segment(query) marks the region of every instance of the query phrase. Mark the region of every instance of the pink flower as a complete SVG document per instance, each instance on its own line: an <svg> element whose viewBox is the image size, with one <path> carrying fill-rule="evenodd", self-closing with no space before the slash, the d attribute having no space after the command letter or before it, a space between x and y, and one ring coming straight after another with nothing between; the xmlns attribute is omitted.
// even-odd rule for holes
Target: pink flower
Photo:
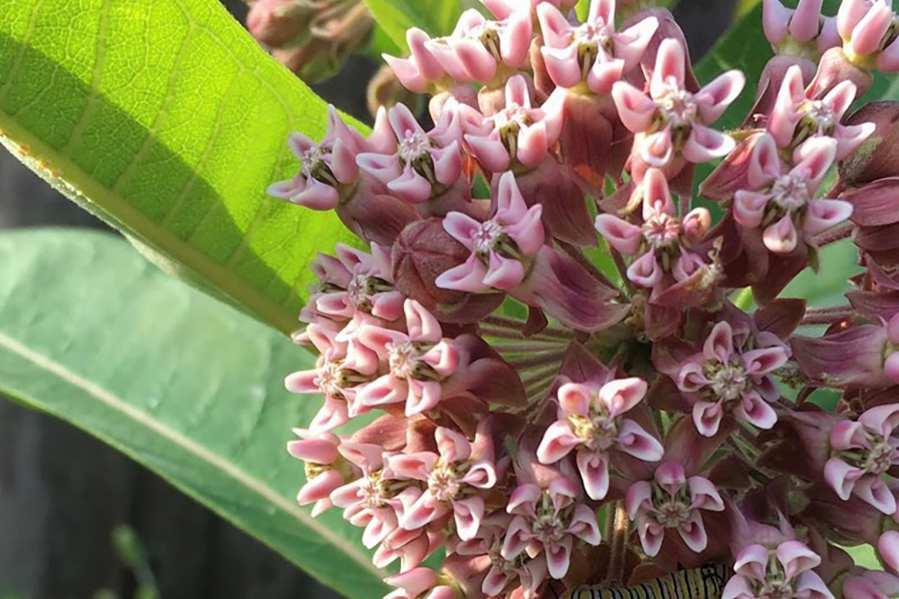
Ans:
<svg viewBox="0 0 899 599"><path fill-rule="evenodd" d="M406 530L416 530L451 512L455 522L455 532L462 541L470 540L476 535L485 513L485 503L480 491L494 487L497 476L493 462L492 439L482 437L475 448L462 434L440 426L435 433L438 453L422 452L397 454L388 458L389 467L398 478L423 481L427 487L415 501L404 509L399 525Z"/></svg>
<svg viewBox="0 0 899 599"><path fill-rule="evenodd" d="M790 540L771 547L758 544L754 544L743 547L737 555L734 567L736 575L730 579L723 592L722 599L764 599L770 597L813 599L834 599L823 580L813 571L821 562L821 558L800 541Z"/></svg>
<svg viewBox="0 0 899 599"><path fill-rule="evenodd" d="M891 8L892 0L843 0L837 15L837 29L844 43L844 51L852 60L861 62L865 66L876 66L880 71L891 72L899 71L899 42L894 35L895 16Z"/></svg>
<svg viewBox="0 0 899 599"><path fill-rule="evenodd" d="M701 208L694 209L683 218L679 217L664 174L659 169L648 169L635 197L639 199L642 195L642 225L634 224L611 214L600 214L596 219L596 228L612 247L626 256L637 256L627 269L627 277L638 286L660 292L674 283L686 280L707 263L701 252L694 249L694 245L703 239L711 224L711 217L707 209Z"/></svg>
<svg viewBox="0 0 899 599"><path fill-rule="evenodd" d="M355 158L359 168L384 185L390 192L406 202L414 204L421 204L445 193L458 182L462 173L462 158L460 146L461 126L452 110L443 111L441 120L430 133L426 133L406 106L402 104L397 104L384 115L380 114L372 137L377 139L378 150L371 152L362 152Z"/></svg>
<svg viewBox="0 0 899 599"><path fill-rule="evenodd" d="M348 478L358 474L354 472L353 466L341 459L338 449L341 442L339 438L328 432L315 433L301 429L294 429L294 433L300 438L288 443L287 448L290 455L304 462L306 481L297 496L297 502L301 505L314 504L312 512L314 518L332 507L330 493L347 482Z"/></svg>
<svg viewBox="0 0 899 599"><path fill-rule="evenodd" d="M587 495L594 500L604 500L609 488L609 468L611 451L620 451L647 462L658 462L665 453L659 441L634 420L622 417L643 399L648 385L639 378L613 380L603 385L568 383L561 386L557 394L559 406L557 420L547 430L537 451L538 459L545 464L557 463L575 449L578 469Z"/></svg>
<svg viewBox="0 0 899 599"><path fill-rule="evenodd" d="M359 386L375 379L378 369L378 359L376 354L353 339L342 341L338 339L338 331L325 325L311 324L306 329L304 337L320 354L313 369L293 373L285 378L285 386L289 392L300 394L320 394L324 396L324 404L310 425L312 432L328 431L346 423L351 415L365 411L355 400Z"/></svg>
<svg viewBox="0 0 899 599"><path fill-rule="evenodd" d="M455 373L459 360L458 351L450 340L443 338L441 326L435 318L416 301L407 299L404 305L407 333L370 325L363 325L358 332L358 339L361 344L375 352L389 372L358 389L357 400L362 406L373 407L404 402L406 415L411 416L433 409L443 398L442 382Z"/></svg>
<svg viewBox="0 0 899 599"><path fill-rule="evenodd" d="M840 39L837 31L835 18L821 15L823 0L799 0L796 10L785 7L780 0L763 0L763 27L765 35L775 49L779 52L783 49L784 53L789 53L793 47L803 49L811 44L818 53L822 53L832 47L840 45Z"/></svg>
<svg viewBox="0 0 899 599"><path fill-rule="evenodd" d="M763 332L756 336L753 343L748 343L743 348L737 345L731 325L725 321L716 323L703 345L702 352L693 356L679 368L675 381L680 390L693 398L693 420L697 430L704 436L711 437L717 434L725 413L733 412L737 419L762 429L771 429L777 421L777 414L769 404L781 397L776 383L771 375L787 363L790 356L789 348L771 333Z"/></svg>
<svg viewBox="0 0 899 599"><path fill-rule="evenodd" d="M899 404L890 404L872 408L863 413L856 421L842 420L833 427L830 434L830 443L832 454L824 469L825 479L841 499L847 500L852 494L887 515L892 515L897 510L897 503L893 492L884 478L890 470L899 464L899 439L893 436L894 429L899 423Z"/></svg>
<svg viewBox="0 0 899 599"><path fill-rule="evenodd" d="M451 212L444 219L444 228L449 234L472 252L467 262L445 272L437 278L436 284L441 287L474 293L483 293L491 289L512 290L524 281L529 259L535 255L544 243L545 235L541 221L542 206L538 204L528 208L516 185L514 175L509 172L502 175L497 193L496 210L490 219L482 223L461 212Z"/></svg>
<svg viewBox="0 0 899 599"><path fill-rule="evenodd" d="M307 322L315 322L317 317L323 317L345 325L354 319L369 320L386 323L396 321L402 314L403 296L394 288L391 271L390 256L387 249L377 244L372 244L371 254L338 243L335 249L336 259L322 254L313 264L313 269L318 274L320 283L319 291L313 294L307 307L301 315L301 319Z"/></svg>
<svg viewBox="0 0 899 599"><path fill-rule="evenodd" d="M337 208L343 197L352 193L352 186L358 178L358 170L356 166L356 155L366 147L365 142L359 134L351 130L340 118L333 106L328 107L328 131L321 143L316 143L301 133L292 133L288 139L288 146L300 162L300 171L292 179L275 183L268 188L268 193L275 197L316 210L331 210Z"/></svg>
<svg viewBox="0 0 899 599"><path fill-rule="evenodd" d="M774 138L766 135L759 140L753 151L749 168L748 189L741 189L734 194L733 215L737 223L747 229L760 229L764 246L775 254L787 254L793 252L801 242L809 243L812 237L849 219L852 213L852 204L843 200L819 199L814 195L836 156L837 142L829 137L812 137L793 152L794 167L788 168L781 161Z"/></svg>
<svg viewBox="0 0 899 599"><path fill-rule="evenodd" d="M491 116L485 118L483 125L486 133L468 134L465 138L477 160L487 171L496 173L509 170L515 161L530 169L536 168L546 159L549 148L557 142L559 134L559 124L557 120L550 119L543 109L533 107L527 82L523 75L515 75L507 81L505 89L505 107Z"/></svg>
<svg viewBox="0 0 899 599"><path fill-rule="evenodd" d="M499 21L486 20L475 8L464 11L450 36L429 40L424 44L451 79L459 83L475 82L491 84L505 72L517 70L526 65L532 34L532 25L529 11L518 9Z"/></svg>
<svg viewBox="0 0 899 599"><path fill-rule="evenodd" d="M849 126L840 123L856 97L856 85L849 80L841 82L820 99L808 96L801 70L797 65L787 70L767 123L767 129L779 148L794 148L811 137L831 137L837 141L835 160L842 160L854 152L874 132L875 126L872 122Z"/></svg>
<svg viewBox="0 0 899 599"><path fill-rule="evenodd" d="M536 475L528 448L521 448L516 466L519 484L512 492L505 510L514 517L508 527L503 543L501 554L504 559L513 560L525 552L532 557L544 554L549 575L555 579L562 579L568 571L575 540L579 539L593 546L599 545L601 538L596 515L593 509L580 501L580 489L565 466L547 476Z"/></svg>
<svg viewBox="0 0 899 599"><path fill-rule="evenodd" d="M727 155L735 146L733 139L710 128L742 91L746 78L737 70L726 72L694 94L685 89L685 50L675 39L666 39L660 45L649 87L649 95L625 81L616 82L612 89L612 96L620 118L626 128L637 135L634 142L634 153L642 162L651 167L661 168L669 166L678 155L691 163L702 163Z"/></svg>
<svg viewBox="0 0 899 599"><path fill-rule="evenodd" d="M658 19L649 16L620 33L615 30L615 0L592 0L586 21L580 25L572 25L560 11L550 3L542 3L537 6L537 12L545 44L541 49L548 73L555 84L561 88L572 88L583 82L595 94L606 95L610 93L613 85L638 65L647 46L658 28Z"/></svg>
<svg viewBox="0 0 899 599"><path fill-rule="evenodd" d="M398 497L405 484L396 480L384 461L384 450L380 445L350 442L344 442L339 447L340 454L362 472L358 479L339 487L330 493L330 500L335 506L343 509L344 518L355 526L365 528L362 539L365 547L371 549L386 539L398 527L397 510L402 506Z"/></svg>
<svg viewBox="0 0 899 599"><path fill-rule="evenodd" d="M655 470L653 481L636 481L628 488L625 504L630 519L636 522L637 530L644 552L651 557L659 555L667 531L676 531L685 544L695 553L703 552L709 543L701 512L705 510L716 512L725 511L724 503L714 484L707 479L699 476L687 477L683 466L675 462L665 462Z"/></svg>
<svg viewBox="0 0 899 599"><path fill-rule="evenodd" d="M530 12L533 13L537 7L543 4L550 4L561 11L566 13L572 10L576 4L576 0L480 0L498 19L504 19L514 12L521 9L522 4L529 3Z"/></svg>
<svg viewBox="0 0 899 599"><path fill-rule="evenodd" d="M513 594L517 589L525 599L537 599L539 588L547 576L546 556L541 554L531 558L525 551L509 561L501 554L505 536L514 517L503 512L496 512L485 517L479 531L473 538L458 544L455 548L455 552L464 556L486 556L490 564L482 583L481 591L491 597L504 596L503 592Z"/></svg>

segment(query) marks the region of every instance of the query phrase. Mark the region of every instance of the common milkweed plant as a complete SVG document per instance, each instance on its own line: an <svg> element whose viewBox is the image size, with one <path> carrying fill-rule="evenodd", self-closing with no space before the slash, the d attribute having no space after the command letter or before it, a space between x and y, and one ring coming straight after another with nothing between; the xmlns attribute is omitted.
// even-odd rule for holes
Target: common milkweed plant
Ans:
<svg viewBox="0 0 899 599"><path fill-rule="evenodd" d="M12 395L82 425L143 461L349 596L399 599L530 598L605 592L654 597L650 580L713 565L724 599L899 597L899 102L899 85L885 73L899 72L899 19L888 0L765 2L752 8L705 60L694 66L683 33L667 8L623 0L489 0L463 11L456 2L346 1L257 0L249 29L300 75L315 53L353 50L376 22L392 75L409 93L426 96L424 115L401 103L379 109L371 130L328 107L263 53L212 1L157 2L0 2L0 124L8 146L53 183L124 231L151 258L286 334L290 342L247 318L143 269L108 240L47 233L5 236L0 386ZM314 16L339 16L344 38L308 40Z"/></svg>

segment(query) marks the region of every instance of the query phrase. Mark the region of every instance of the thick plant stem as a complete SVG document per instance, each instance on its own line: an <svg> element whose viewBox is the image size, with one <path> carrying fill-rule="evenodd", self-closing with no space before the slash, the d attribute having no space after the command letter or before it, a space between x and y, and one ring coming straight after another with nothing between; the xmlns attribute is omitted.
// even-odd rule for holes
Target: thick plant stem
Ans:
<svg viewBox="0 0 899 599"><path fill-rule="evenodd" d="M622 501L615 501L609 517L609 530L608 539L610 551L605 581L608 586L615 586L624 582L624 572L626 561L626 552L627 540L630 533L630 522Z"/></svg>

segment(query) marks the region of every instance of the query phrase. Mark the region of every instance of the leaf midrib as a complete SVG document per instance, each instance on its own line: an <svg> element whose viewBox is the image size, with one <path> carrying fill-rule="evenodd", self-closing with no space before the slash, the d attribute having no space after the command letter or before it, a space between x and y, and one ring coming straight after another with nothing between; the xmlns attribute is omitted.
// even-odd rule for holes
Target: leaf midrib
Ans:
<svg viewBox="0 0 899 599"><path fill-rule="evenodd" d="M0 332L0 348L25 360L67 385L75 387L136 424L152 431L194 457L232 478L235 482L285 513L297 519L331 545L346 555L364 569L380 579L382 573L373 566L368 556L361 552L358 546L333 532L297 505L285 498L265 483L249 474L221 456L131 405L110 391L86 379L49 357L33 350L12 337Z"/></svg>

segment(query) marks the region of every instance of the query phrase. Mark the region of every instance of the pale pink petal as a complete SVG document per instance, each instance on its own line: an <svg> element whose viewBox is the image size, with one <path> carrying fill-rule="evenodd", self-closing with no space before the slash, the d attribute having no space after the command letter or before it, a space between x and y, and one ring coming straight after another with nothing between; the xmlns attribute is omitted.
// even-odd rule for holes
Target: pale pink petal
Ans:
<svg viewBox="0 0 899 599"><path fill-rule="evenodd" d="M646 131L649 127L654 117L656 110L655 102L640 90L628 83L622 81L614 84L612 90L612 97L618 112L619 117L626 128L635 133Z"/></svg>
<svg viewBox="0 0 899 599"><path fill-rule="evenodd" d="M621 80L625 71L625 61L620 59L613 59L605 61L597 59L588 72L586 80L589 89L596 94L602 95L606 95L610 93L615 83Z"/></svg>
<svg viewBox="0 0 899 599"><path fill-rule="evenodd" d="M687 522L679 527L678 531L685 544L695 553L700 553L705 550L708 544L708 538L701 515L697 512L693 512Z"/></svg>
<svg viewBox="0 0 899 599"><path fill-rule="evenodd" d="M773 408L760 396L756 393L752 392L745 395L738 405L734 408L734 412L737 418L754 426L760 429L767 430L773 428L778 419L777 414Z"/></svg>
<svg viewBox="0 0 899 599"><path fill-rule="evenodd" d="M872 476L864 476L856 484L853 490L853 494L885 515L891 516L896 512L897 504L895 497L893 493L883 480Z"/></svg>
<svg viewBox="0 0 899 599"><path fill-rule="evenodd" d="M741 93L745 85L745 77L740 71L732 70L722 74L705 86L695 95L695 99L698 103L700 117L704 123L711 124L720 118L731 104Z"/></svg>
<svg viewBox="0 0 899 599"><path fill-rule="evenodd" d="M770 198L769 194L744 190L737 190L734 195L733 212L734 220L742 226L752 229L759 227L761 225L768 202Z"/></svg>
<svg viewBox="0 0 899 599"><path fill-rule="evenodd" d="M570 453L573 449L582 443L581 439L574 435L567 421L556 421L548 427L537 450L537 455L540 462L544 464L552 464L560 460Z"/></svg>
<svg viewBox="0 0 899 599"><path fill-rule="evenodd" d="M764 580L768 563L768 549L760 544L752 544L740 550L736 557L733 569L739 575L760 580Z"/></svg>
<svg viewBox="0 0 899 599"><path fill-rule="evenodd" d="M763 0L763 16L762 23L764 32L767 39L773 44L779 44L786 36L788 32L788 25L790 21L791 11L787 8L778 0Z"/></svg>
<svg viewBox="0 0 899 599"><path fill-rule="evenodd" d="M560 407L564 416L576 415L579 416L587 416L588 414L593 395L593 393L588 386L576 383L565 383L558 389L557 396Z"/></svg>
<svg viewBox="0 0 899 599"><path fill-rule="evenodd" d="M547 46L541 47L541 52L547 73L554 83L561 88L573 88L582 80L582 73L579 64L576 44L561 48L554 48Z"/></svg>
<svg viewBox="0 0 899 599"><path fill-rule="evenodd" d="M519 68L527 62L533 32L530 11L519 10L509 16L500 32L500 53L505 64L514 68Z"/></svg>
<svg viewBox="0 0 899 599"><path fill-rule="evenodd" d="M775 223L765 228L763 232L763 244L773 253L785 254L790 253L794 250L798 244L798 235L791 216L788 214Z"/></svg>
<svg viewBox="0 0 899 599"><path fill-rule="evenodd" d="M526 273L523 264L517 260L504 257L493 251L490 255L487 270L482 280L485 285L501 290L508 291L512 290L521 285Z"/></svg>
<svg viewBox="0 0 899 599"><path fill-rule="evenodd" d="M487 291L489 287L483 283L483 279L486 273L486 267L480 262L475 254L472 254L466 262L443 273L436 278L435 283L437 287L472 293L479 293Z"/></svg>
<svg viewBox="0 0 899 599"><path fill-rule="evenodd" d="M778 560L783 565L787 579L796 577L801 573L812 569L818 566L821 562L820 557L802 542L793 540L782 543L778 546L776 552Z"/></svg>
<svg viewBox="0 0 899 599"><path fill-rule="evenodd" d="M559 10L549 2L542 2L536 5L536 11L538 20L546 45L552 48L563 48L568 46L570 37L573 27Z"/></svg>
<svg viewBox="0 0 899 599"><path fill-rule="evenodd" d="M827 461L824 470L824 475L825 479L838 496L845 501L849 499L857 481L863 476L864 471L850 465L838 458L832 458Z"/></svg>
<svg viewBox="0 0 899 599"><path fill-rule="evenodd" d="M583 485L588 497L596 501L600 501L606 497L609 487L609 472L608 457L599 452L590 450L583 448L578 451L576 455L576 461Z"/></svg>
<svg viewBox="0 0 899 599"><path fill-rule="evenodd" d="M571 537L566 536L559 542L548 546L544 546L548 570L551 577L558 580L563 579L567 573L570 565L572 541Z"/></svg>
<svg viewBox="0 0 899 599"><path fill-rule="evenodd" d="M617 379L604 384L599 391L599 399L607 408L612 419L627 412L637 405L644 397L648 388L647 383L639 378L634 377L625 379Z"/></svg>
<svg viewBox="0 0 899 599"><path fill-rule="evenodd" d="M610 214L601 214L596 217L595 224L596 229L609 244L622 254L630 256L635 255L638 251L643 240L642 229L638 226L630 223Z"/></svg>
<svg viewBox="0 0 899 599"><path fill-rule="evenodd" d="M631 520L636 519L638 512L642 509L650 509L652 505L652 485L647 481L636 481L628 489L625 499L625 507Z"/></svg>
<svg viewBox="0 0 899 599"><path fill-rule="evenodd" d="M660 282L663 274L656 261L654 251L651 250L640 257L631 264L627 270L627 275L630 280L641 287L648 288L652 288Z"/></svg>
<svg viewBox="0 0 899 599"><path fill-rule="evenodd" d="M398 157L394 154L389 155L385 154L365 153L360 153L356 158L356 162L360 169L386 185L401 175L403 171L402 165Z"/></svg>
<svg viewBox="0 0 899 599"><path fill-rule="evenodd" d="M803 226L803 230L806 235L815 235L823 232L835 226L848 220L853 212L853 204L841 200L819 199L811 201L808 205Z"/></svg>
<svg viewBox="0 0 899 599"><path fill-rule="evenodd" d="M697 164L707 162L716 158L722 158L732 151L736 145L734 140L729 136L710 128L695 124L683 148L682 153L685 159L692 163Z"/></svg>
<svg viewBox="0 0 899 599"><path fill-rule="evenodd" d="M501 550L502 557L507 560L513 560L525 550L530 534L525 519L519 516L513 519L508 528L505 536Z"/></svg>
<svg viewBox="0 0 899 599"><path fill-rule="evenodd" d="M679 41L673 38L666 38L660 43L650 82L650 93L653 98L660 98L667 92L672 83L678 88L683 88L685 81L685 50Z"/></svg>
<svg viewBox="0 0 899 599"><path fill-rule="evenodd" d="M415 204L426 202L431 197L432 189L431 183L410 166L406 166L400 176L387 183L388 189L397 197L407 202Z"/></svg>
<svg viewBox="0 0 899 599"><path fill-rule="evenodd" d="M734 352L733 330L728 322L724 321L716 323L703 345L703 356L708 360L714 359L722 363L728 363Z"/></svg>
<svg viewBox="0 0 899 599"><path fill-rule="evenodd" d="M515 241L520 252L526 256L531 256L536 255L546 240L545 230L542 223L543 206L540 204L536 204L529 208L517 223L508 224L504 226L505 233Z"/></svg>
<svg viewBox="0 0 899 599"><path fill-rule="evenodd" d="M712 437L716 435L720 427L720 424L723 417L723 409L720 402L697 401L693 406L692 416L695 427L700 434L706 437Z"/></svg>
<svg viewBox="0 0 899 599"><path fill-rule="evenodd" d="M623 419L619 426L618 443L618 449L643 461L650 462L655 462L660 461L664 453L664 449L659 441L642 427L634 421L629 419Z"/></svg>
<svg viewBox="0 0 899 599"><path fill-rule="evenodd" d="M760 376L772 373L784 365L789 360L789 354L786 348L779 346L746 351L742 355L742 359L746 369L747 373L753 376Z"/></svg>
<svg viewBox="0 0 899 599"><path fill-rule="evenodd" d="M624 60L624 70L628 71L640 61L644 54L646 49L659 27L659 21L654 15L645 18L623 31L613 36L614 50L614 55Z"/></svg>
<svg viewBox="0 0 899 599"><path fill-rule="evenodd" d="M569 533L592 546L598 546L601 542L601 536L596 513L586 505L582 504L578 504L574 509L568 529Z"/></svg>
<svg viewBox="0 0 899 599"><path fill-rule="evenodd" d="M387 458L387 463L390 469L396 476L400 478L426 481L438 458L437 455L431 452L416 452L416 453L392 455Z"/></svg>
<svg viewBox="0 0 899 599"><path fill-rule="evenodd" d="M484 501L482 497L478 496L473 496L466 499L452 501L452 505L457 534L462 541L472 540L477 534L485 511Z"/></svg>

